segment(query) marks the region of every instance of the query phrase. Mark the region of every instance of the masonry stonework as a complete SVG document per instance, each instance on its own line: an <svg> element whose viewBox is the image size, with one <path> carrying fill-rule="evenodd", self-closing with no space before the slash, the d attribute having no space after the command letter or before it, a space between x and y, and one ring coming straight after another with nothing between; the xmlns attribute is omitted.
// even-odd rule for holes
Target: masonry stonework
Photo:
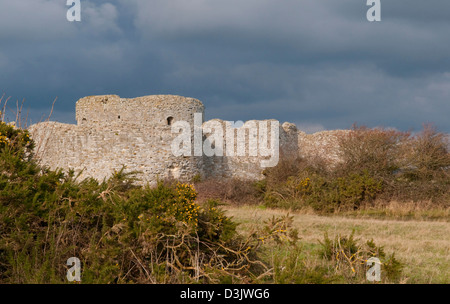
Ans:
<svg viewBox="0 0 450 304"><path fill-rule="evenodd" d="M138 171L141 182L153 184L159 179L172 178L188 181L197 176L205 178L222 178L259 179L263 177L262 172L261 161L271 158L250 153L249 146L251 136L259 136L260 126L269 125L277 121L272 120L262 121L247 121L242 128L235 128L230 133L235 135L232 140L224 132L223 136L224 148L224 156L175 156L171 149L171 144L178 134L172 132L172 125L178 121L185 121L194 127L194 113L200 113L204 118L204 105L197 99L171 95L154 95L128 99L113 95L84 97L76 102L76 125L53 122L43 122L30 126L29 130L36 143L35 155L42 164L51 168L73 169L77 173L81 173L81 178L92 177L101 181L125 165L127 171ZM310 134L297 130L295 125L287 122L279 127L279 158L314 157L321 156L331 162L338 161L336 139L343 131L328 131ZM245 146L246 155L230 155L225 152L233 145L236 147L241 144ZM222 126L225 131L228 122L217 119L205 122L201 126ZM258 134L252 134L248 126L257 128ZM240 130L245 133L245 137L236 136ZM204 134L201 141L208 141L208 134ZM194 131L190 139L194 143Z"/></svg>

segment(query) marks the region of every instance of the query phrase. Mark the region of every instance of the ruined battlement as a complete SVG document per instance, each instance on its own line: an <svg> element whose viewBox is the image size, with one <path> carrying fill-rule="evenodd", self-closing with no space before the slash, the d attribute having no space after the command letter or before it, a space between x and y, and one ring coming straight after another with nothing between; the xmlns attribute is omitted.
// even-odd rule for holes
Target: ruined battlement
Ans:
<svg viewBox="0 0 450 304"><path fill-rule="evenodd" d="M204 122L204 105L197 99L171 95L154 95L128 99L114 95L87 96L76 102L76 125L53 122L44 122L30 126L29 130L36 144L35 155L42 164L52 168L72 169L81 173L81 177L91 177L101 180L110 176L113 171L121 169L124 164L129 171L140 171L139 177L143 183L155 183L158 179L173 178L189 181L196 176L207 178L220 178L261 179L264 168L260 165L270 159L304 157L322 157L331 163L337 161L337 137L345 131L326 131L313 134L307 134L298 130L295 124L286 122L281 125L276 120L256 121L246 121L243 126L229 128L229 122L217 119ZM175 131L177 122L182 122L189 127L187 138L188 148L184 151L189 153L173 153L173 144L179 135ZM279 145L276 157L261 152L276 141L276 133ZM203 149L215 150L215 155L200 154L193 153L200 140ZM199 139L197 132L199 128L204 130ZM246 153L234 153L236 147ZM272 126L269 130L264 126Z"/></svg>
<svg viewBox="0 0 450 304"><path fill-rule="evenodd" d="M204 106L199 100L192 98L188 98L172 95L153 95L129 99L120 97L116 95L86 96L76 102L76 118L78 126L84 126L89 125L93 126L104 125L121 125L125 127L132 125L159 127L166 126L177 120L193 121L193 113L204 113Z"/></svg>

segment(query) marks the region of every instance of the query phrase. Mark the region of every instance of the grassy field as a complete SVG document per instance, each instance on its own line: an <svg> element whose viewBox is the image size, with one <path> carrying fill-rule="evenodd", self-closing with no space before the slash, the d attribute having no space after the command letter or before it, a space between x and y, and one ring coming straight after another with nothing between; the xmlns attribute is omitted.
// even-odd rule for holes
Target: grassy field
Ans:
<svg viewBox="0 0 450 304"><path fill-rule="evenodd" d="M305 254L310 255L313 260L320 246L319 240L323 240L325 231L331 238L337 234L348 235L355 229L355 236L362 240L373 239L377 245L384 246L386 253L395 252L398 259L405 264L403 283L450 283L450 222L442 219L438 220L387 220L367 218L336 216L321 216L295 212L290 214L294 216L293 226L298 229L301 243ZM270 209L253 206L226 206L227 215L234 216L234 220L240 224L238 230L243 234L247 233L255 226L262 225L264 221L274 216L286 215L287 211L276 209Z"/></svg>

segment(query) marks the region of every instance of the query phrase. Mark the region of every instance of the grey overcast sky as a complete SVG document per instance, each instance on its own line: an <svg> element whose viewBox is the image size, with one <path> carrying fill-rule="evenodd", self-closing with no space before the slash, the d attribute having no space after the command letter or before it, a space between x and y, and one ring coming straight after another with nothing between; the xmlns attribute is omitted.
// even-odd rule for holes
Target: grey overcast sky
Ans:
<svg viewBox="0 0 450 304"><path fill-rule="evenodd" d="M309 132L326 129L350 128L353 123L418 131L423 123L432 122L442 131L450 133L450 0L381 0L381 22L368 22L366 16L368 8L365 0L151 0L81 1L81 22L68 22L66 0L0 0L0 95L11 96L11 102L24 99L31 119L35 122L48 112L53 100L58 97L52 119L69 123L75 123L75 101L87 95L116 94L126 98L156 94L172 94L198 98L206 105L206 119L219 118L227 120L274 119L296 123L299 128Z"/></svg>

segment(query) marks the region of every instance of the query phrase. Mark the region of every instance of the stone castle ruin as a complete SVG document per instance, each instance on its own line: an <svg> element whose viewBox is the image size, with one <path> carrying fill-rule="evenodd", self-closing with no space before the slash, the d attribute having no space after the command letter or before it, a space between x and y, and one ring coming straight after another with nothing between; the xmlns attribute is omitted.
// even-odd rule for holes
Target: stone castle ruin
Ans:
<svg viewBox="0 0 450 304"><path fill-rule="evenodd" d="M246 137L232 136L222 133L224 145L223 151L243 144L246 150L245 156L240 153L207 156L190 153L176 156L173 152L172 144L179 134L172 130L176 122L186 122L193 127L191 139L193 150L195 143L195 114L200 113L204 118L204 105L197 99L171 95L154 95L128 99L113 95L84 97L76 102L76 125L47 121L30 126L29 130L36 143L35 154L40 163L51 168L73 169L77 173L81 173L81 178L92 177L101 180L110 176L115 170L119 170L125 165L127 171L140 171L137 177L144 183L154 184L158 179L172 178L189 181L198 176L204 178L224 178L259 179L263 177L262 161L268 159L267 155L262 156L251 152L250 142L252 136L261 136L263 130L258 127L264 122L273 126L274 120L262 121L248 121L241 127L232 128L235 135L242 130ZM278 126L279 158L313 157L320 156L333 163L337 157L336 139L342 131L326 131L313 134L307 134L298 130L294 124L286 122ZM202 127L223 125L225 130L228 122L216 119L205 122L201 119ZM257 134L253 134L247 126L256 126ZM204 132L202 136L203 143L211 139ZM208 142L211 147L215 146L215 142Z"/></svg>

